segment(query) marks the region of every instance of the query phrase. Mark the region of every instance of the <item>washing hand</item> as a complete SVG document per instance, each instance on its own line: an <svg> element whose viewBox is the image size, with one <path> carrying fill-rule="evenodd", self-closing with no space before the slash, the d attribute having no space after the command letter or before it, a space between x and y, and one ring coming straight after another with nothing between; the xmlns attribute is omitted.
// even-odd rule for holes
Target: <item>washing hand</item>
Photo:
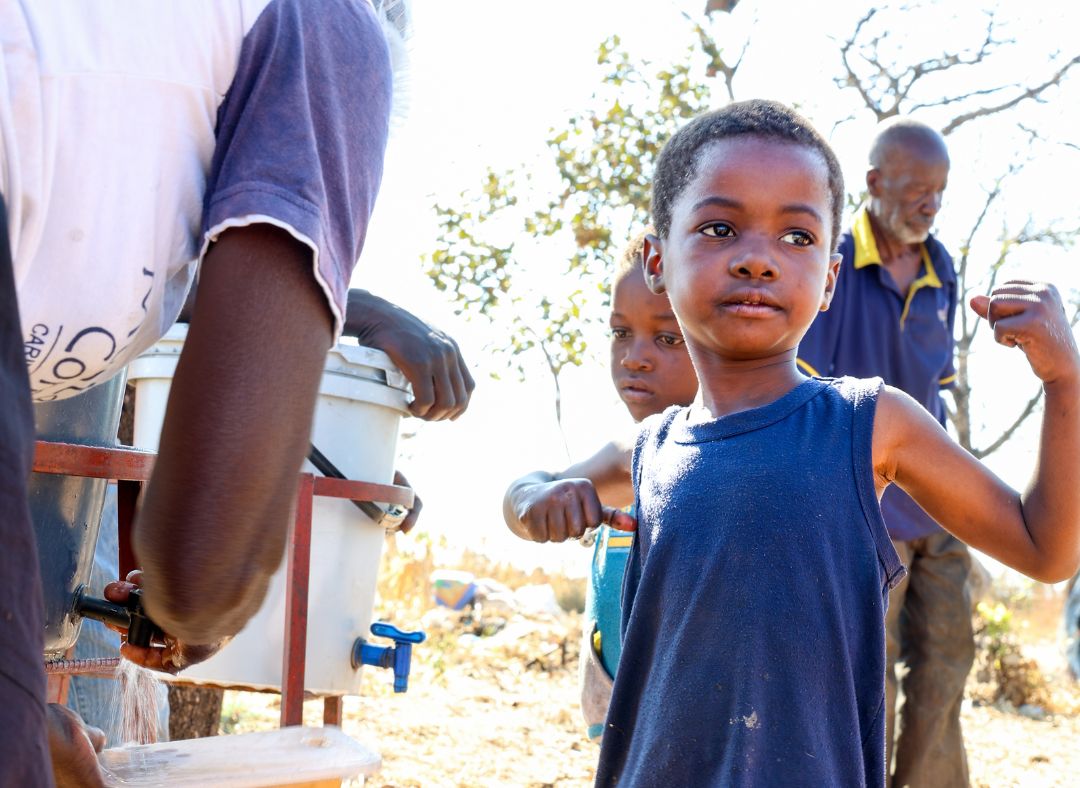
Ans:
<svg viewBox="0 0 1080 788"><path fill-rule="evenodd" d="M78 715L65 707L57 704L47 704L46 709L46 721L49 746L55 784L58 788L104 788L104 781L95 754L101 751L105 743L105 734L100 730L85 724Z"/></svg>
<svg viewBox="0 0 1080 788"><path fill-rule="evenodd" d="M121 647L121 654L130 661L148 669L172 674L176 674L190 666L204 661L221 649L229 640L225 639L209 644L188 644L166 634L162 643L153 643L148 647L140 647L125 641ZM128 574L127 580L110 582L104 589L104 597L112 602L120 604L126 603L131 592L142 585L142 571L136 570Z"/></svg>

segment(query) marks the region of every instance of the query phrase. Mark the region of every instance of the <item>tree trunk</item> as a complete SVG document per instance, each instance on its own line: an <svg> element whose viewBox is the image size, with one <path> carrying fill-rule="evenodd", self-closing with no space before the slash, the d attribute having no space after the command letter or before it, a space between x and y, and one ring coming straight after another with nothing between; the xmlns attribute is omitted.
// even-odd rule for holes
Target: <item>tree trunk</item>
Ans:
<svg viewBox="0 0 1080 788"><path fill-rule="evenodd" d="M168 688L169 704L169 736L172 741L215 736L219 732L224 690L218 688L181 684L170 684Z"/></svg>

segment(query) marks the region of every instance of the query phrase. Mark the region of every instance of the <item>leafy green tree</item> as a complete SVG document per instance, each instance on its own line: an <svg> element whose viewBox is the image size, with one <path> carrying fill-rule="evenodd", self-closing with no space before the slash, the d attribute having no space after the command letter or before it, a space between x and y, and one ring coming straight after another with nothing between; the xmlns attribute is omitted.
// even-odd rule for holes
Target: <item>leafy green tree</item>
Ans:
<svg viewBox="0 0 1080 788"><path fill-rule="evenodd" d="M483 315L505 336L492 345L524 377L528 353L539 350L555 384L555 412L561 427L560 373L569 366L580 366L586 358L585 330L601 322L610 296L607 277L626 242L647 223L651 166L662 145L675 129L710 106L710 84L692 73L702 60L697 46L689 46L685 61L658 70L633 61L621 48L619 36L613 36L599 46L598 63L605 73L589 107L560 129L552 129L547 143L562 187L542 207L530 209L520 204L515 187L530 176L521 170L504 173L488 172L480 189L462 194L455 205L435 205L440 227L438 242L428 258L427 272L437 288L449 294L461 312ZM533 243L537 238L554 240L565 263L546 266L541 276L520 263L520 238Z"/></svg>
<svg viewBox="0 0 1080 788"><path fill-rule="evenodd" d="M630 58L615 35L600 44L598 59L603 75L588 107L551 132L547 141L560 187L540 208L525 206L520 197L532 176L524 168L504 173L488 172L479 188L460 195L455 203L436 205L441 232L426 269L437 287L448 293L461 311L488 319L499 337L491 347L523 376L531 358L541 354L554 382L556 418L561 421L560 373L588 358L586 336L602 320L609 295L606 278L625 241L647 222L652 161L671 132L718 101L735 101L752 35L730 33L729 15L737 2L709 0L700 19L685 16L689 44L682 59L664 68ZM974 213L968 233L944 241L956 254L961 297L990 288L1020 249L1034 245L1069 247L1080 234L1080 226L1028 214L1017 221L1015 206L1002 206L1003 187L1032 158L1052 148L1077 150L1075 143L1044 139L1038 130L1017 124L1014 110L1054 100L1080 58L1052 52L1031 84L1001 79L1001 60L1016 53L1016 41L1004 34L993 9L959 25L954 49L922 52L898 31L940 22L952 10L945 2L874 7L852 22L849 35L836 39L837 72L822 79L849 97L847 115L834 119L833 132L850 120L869 117L879 121L902 113L922 118L950 137L990 123L1020 131L1003 172L992 173L985 189L986 204ZM970 358L981 325L961 309L958 330L958 378L949 413L961 444L981 458L1003 445L1039 406L1039 392L982 445L974 446ZM561 264L529 260L529 251L537 246ZM962 93L949 92L960 75L966 87ZM739 12L755 13L751 3L742 3ZM848 197L853 207L863 198L856 192Z"/></svg>

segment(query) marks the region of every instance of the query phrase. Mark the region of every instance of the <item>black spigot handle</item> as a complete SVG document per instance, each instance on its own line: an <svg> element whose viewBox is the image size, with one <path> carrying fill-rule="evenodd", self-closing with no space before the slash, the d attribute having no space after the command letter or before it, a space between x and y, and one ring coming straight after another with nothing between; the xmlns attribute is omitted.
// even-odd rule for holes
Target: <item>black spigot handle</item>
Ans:
<svg viewBox="0 0 1080 788"><path fill-rule="evenodd" d="M84 585L77 590L74 605L74 611L78 616L94 619L121 628L128 628L130 624L130 611L124 606L104 599L90 596Z"/></svg>
<svg viewBox="0 0 1080 788"><path fill-rule="evenodd" d="M142 589L135 589L130 593L126 604L115 603L108 600L89 596L83 586L76 595L74 609L78 615L94 619L127 630L127 642L140 647L150 647L153 642L164 642L164 632L145 613L142 603Z"/></svg>
<svg viewBox="0 0 1080 788"><path fill-rule="evenodd" d="M129 610L130 620L127 635L127 641L134 645L146 648L151 646L154 641L164 642L164 631L145 614L142 602L142 589L135 589L130 592L127 604Z"/></svg>

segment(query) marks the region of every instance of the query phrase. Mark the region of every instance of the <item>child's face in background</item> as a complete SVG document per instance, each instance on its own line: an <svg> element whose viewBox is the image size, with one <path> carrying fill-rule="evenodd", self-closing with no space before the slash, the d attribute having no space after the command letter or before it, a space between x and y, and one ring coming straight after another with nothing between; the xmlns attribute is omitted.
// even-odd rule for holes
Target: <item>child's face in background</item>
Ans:
<svg viewBox="0 0 1080 788"><path fill-rule="evenodd" d="M611 334L611 376L619 394L635 421L639 421L674 404L686 405L693 401L697 391L697 380L676 319L666 296L653 294L649 289L640 270L636 269L627 273L616 283L612 293Z"/></svg>
<svg viewBox="0 0 1080 788"><path fill-rule="evenodd" d="M827 167L819 153L812 148L749 136L721 140L701 149L696 176L673 203L669 236L646 246L647 267L653 286L665 289L696 359L716 358L733 361L764 360L795 349L817 313L829 304L840 257L831 255L831 207Z"/></svg>

